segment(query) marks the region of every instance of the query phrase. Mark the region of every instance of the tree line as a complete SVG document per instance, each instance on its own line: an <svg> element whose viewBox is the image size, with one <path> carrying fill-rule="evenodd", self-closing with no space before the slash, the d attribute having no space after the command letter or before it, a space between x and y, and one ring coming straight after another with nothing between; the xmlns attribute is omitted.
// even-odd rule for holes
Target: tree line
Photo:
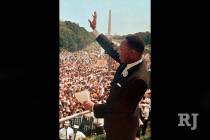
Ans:
<svg viewBox="0 0 210 140"><path fill-rule="evenodd" d="M89 45L90 43L95 42L95 38L93 34L92 33L87 31L84 27L80 27L79 24L74 23L70 21L60 21L59 24L59 47L65 49L69 51L76 51L80 50L85 47ZM137 35L141 37L144 40L145 44L145 45L149 45L151 42L151 33L149 32L139 32L134 34ZM119 39L119 40L123 39L130 34L121 36L117 35L113 36L113 39Z"/></svg>
<svg viewBox="0 0 210 140"><path fill-rule="evenodd" d="M143 40L146 46L147 45L151 44L151 33L147 31L148 32L138 32L133 35L135 35L140 36ZM121 36L117 35L113 36L113 39L116 39L121 40L125 38L127 36L132 35L130 34Z"/></svg>
<svg viewBox="0 0 210 140"><path fill-rule="evenodd" d="M89 44L95 41L93 34L85 30L85 28L79 26L79 24L74 23L70 21L60 21L59 26L59 47L62 48L63 48L69 51L75 51L79 50L83 48Z"/></svg>

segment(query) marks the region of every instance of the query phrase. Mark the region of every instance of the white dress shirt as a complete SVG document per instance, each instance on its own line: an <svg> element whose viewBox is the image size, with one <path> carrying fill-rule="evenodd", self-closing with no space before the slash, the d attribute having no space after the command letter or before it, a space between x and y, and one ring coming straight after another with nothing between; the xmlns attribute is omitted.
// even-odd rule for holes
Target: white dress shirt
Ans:
<svg viewBox="0 0 210 140"><path fill-rule="evenodd" d="M122 74L125 78L128 74L128 70L133 67L137 65L143 61L143 55L142 58L139 60L133 63L127 64L127 65L123 71L122 70Z"/></svg>
<svg viewBox="0 0 210 140"><path fill-rule="evenodd" d="M71 138L71 140L73 140L74 134L74 132L72 128L68 127L67 130L64 126L64 128L60 129L59 134L59 138L64 140L65 138L66 140L66 136L68 140L70 136ZM67 132L67 137L66 134L66 130Z"/></svg>

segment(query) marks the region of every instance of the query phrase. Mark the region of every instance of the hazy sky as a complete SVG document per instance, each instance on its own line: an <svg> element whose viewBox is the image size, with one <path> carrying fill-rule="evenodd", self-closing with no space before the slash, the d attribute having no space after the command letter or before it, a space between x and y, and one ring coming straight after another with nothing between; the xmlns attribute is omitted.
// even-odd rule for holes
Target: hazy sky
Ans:
<svg viewBox="0 0 210 140"><path fill-rule="evenodd" d="M111 34L118 34L122 35L132 33L150 31L150 18L151 4L150 0L60 0L60 20L66 20L71 21L77 23L82 27L89 31L92 31L90 27L89 26L88 19L92 19L92 14L94 10L96 10L98 15L97 20L97 30L102 33L106 34L108 30L108 16L109 10L111 10L112 16L112 29Z"/></svg>

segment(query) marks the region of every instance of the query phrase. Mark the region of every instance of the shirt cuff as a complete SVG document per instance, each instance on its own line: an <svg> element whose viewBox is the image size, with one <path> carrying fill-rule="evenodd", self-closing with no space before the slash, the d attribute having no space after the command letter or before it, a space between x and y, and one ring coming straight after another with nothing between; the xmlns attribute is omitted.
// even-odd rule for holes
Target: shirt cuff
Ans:
<svg viewBox="0 0 210 140"><path fill-rule="evenodd" d="M97 38L100 34L95 28L93 31L94 36Z"/></svg>

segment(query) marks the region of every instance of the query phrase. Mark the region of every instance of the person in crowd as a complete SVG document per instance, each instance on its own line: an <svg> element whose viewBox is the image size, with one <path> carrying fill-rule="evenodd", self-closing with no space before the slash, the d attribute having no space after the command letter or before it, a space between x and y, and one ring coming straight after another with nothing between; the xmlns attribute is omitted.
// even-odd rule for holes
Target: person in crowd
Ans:
<svg viewBox="0 0 210 140"><path fill-rule="evenodd" d="M74 127L74 136L75 134L74 140L85 140L86 138L85 134L79 130L79 126L78 125L74 125L73 129Z"/></svg>
<svg viewBox="0 0 210 140"><path fill-rule="evenodd" d="M59 130L59 139L62 140L73 140L74 136L74 132L72 128L70 127L68 126L70 126L70 122L69 121L65 121L64 123L64 127Z"/></svg>

